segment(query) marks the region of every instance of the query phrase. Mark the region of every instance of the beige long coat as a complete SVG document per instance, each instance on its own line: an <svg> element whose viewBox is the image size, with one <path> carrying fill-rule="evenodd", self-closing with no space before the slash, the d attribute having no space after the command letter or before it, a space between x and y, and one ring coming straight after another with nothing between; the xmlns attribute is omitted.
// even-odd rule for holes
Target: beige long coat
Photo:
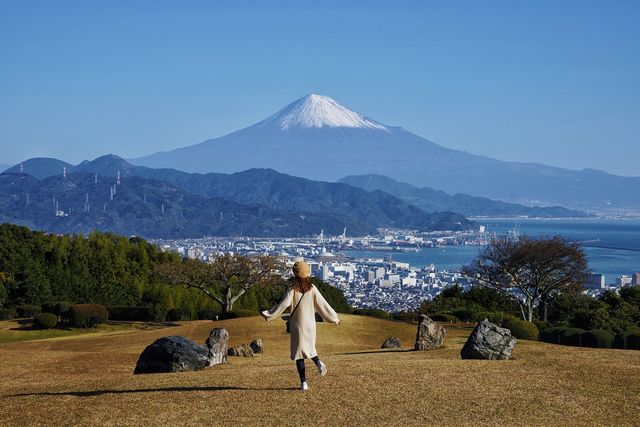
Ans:
<svg viewBox="0 0 640 427"><path fill-rule="evenodd" d="M312 285L310 290L303 294L290 287L280 303L269 310L262 312L267 321L278 318L283 313L285 309L290 307L292 312L300 300L298 308L290 319L290 339L291 359L296 360L306 358L312 358L317 356L316 345L316 327L315 314L317 311L326 322L337 323L339 319L337 314L324 298L316 287Z"/></svg>

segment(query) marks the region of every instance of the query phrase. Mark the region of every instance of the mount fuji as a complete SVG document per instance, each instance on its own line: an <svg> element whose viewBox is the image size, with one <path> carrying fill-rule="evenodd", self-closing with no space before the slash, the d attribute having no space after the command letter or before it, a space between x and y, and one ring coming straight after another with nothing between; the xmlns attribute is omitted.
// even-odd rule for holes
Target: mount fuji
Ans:
<svg viewBox="0 0 640 427"><path fill-rule="evenodd" d="M295 101L261 122L224 136L167 152L162 152L131 160L133 164L157 168L173 168L185 171L203 173L214 172L231 173L253 168L271 168L283 173L317 180L336 181L346 176L373 174L382 175L417 186L427 186L451 193L466 193L509 202L542 206L557 205L596 212L621 212L640 209L640 178L621 177L594 170L577 171L531 163L506 162L462 151L445 148L400 127L388 126L345 107L329 97L311 94Z"/></svg>

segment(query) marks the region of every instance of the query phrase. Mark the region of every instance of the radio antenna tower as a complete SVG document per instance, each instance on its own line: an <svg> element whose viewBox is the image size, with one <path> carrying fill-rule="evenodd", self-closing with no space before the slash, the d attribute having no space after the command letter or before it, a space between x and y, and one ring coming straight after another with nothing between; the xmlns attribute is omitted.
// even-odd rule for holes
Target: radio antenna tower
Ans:
<svg viewBox="0 0 640 427"><path fill-rule="evenodd" d="M98 176L97 172L94 176L94 183L97 184L98 182Z"/></svg>
<svg viewBox="0 0 640 427"><path fill-rule="evenodd" d="M66 178L67 177L66 166L64 166L63 169L63 178Z"/></svg>
<svg viewBox="0 0 640 427"><path fill-rule="evenodd" d="M117 179L116 184L119 185L121 184L120 173L120 171L118 171L117 174Z"/></svg>
<svg viewBox="0 0 640 427"><path fill-rule="evenodd" d="M20 172L21 174L24 173L24 167L22 162L20 165Z"/></svg>

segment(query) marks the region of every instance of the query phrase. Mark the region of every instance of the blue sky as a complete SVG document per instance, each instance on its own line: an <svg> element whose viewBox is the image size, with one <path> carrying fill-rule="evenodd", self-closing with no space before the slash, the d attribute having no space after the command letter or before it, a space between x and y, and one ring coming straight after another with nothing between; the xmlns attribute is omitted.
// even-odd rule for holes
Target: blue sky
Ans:
<svg viewBox="0 0 640 427"><path fill-rule="evenodd" d="M109 152L130 158L192 144L251 125L307 93L320 93L383 123L403 127L444 146L505 160L538 162L577 169L589 167L640 177L640 1L544 1L394 2L331 2L107 1L3 1L0 15L0 163L14 163L33 156L57 157L74 163Z"/></svg>

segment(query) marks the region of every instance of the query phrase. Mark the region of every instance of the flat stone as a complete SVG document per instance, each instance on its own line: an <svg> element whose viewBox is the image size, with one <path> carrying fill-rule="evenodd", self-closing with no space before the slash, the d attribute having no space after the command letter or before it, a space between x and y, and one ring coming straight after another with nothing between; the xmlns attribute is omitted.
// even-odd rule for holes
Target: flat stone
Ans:
<svg viewBox="0 0 640 427"><path fill-rule="evenodd" d="M389 348L401 348L401 341L399 338L395 337L388 337L383 343L381 347L382 349Z"/></svg>
<svg viewBox="0 0 640 427"><path fill-rule="evenodd" d="M230 356L247 357L254 357L254 352L251 347L247 344L244 344L234 347L228 349L228 355Z"/></svg>

